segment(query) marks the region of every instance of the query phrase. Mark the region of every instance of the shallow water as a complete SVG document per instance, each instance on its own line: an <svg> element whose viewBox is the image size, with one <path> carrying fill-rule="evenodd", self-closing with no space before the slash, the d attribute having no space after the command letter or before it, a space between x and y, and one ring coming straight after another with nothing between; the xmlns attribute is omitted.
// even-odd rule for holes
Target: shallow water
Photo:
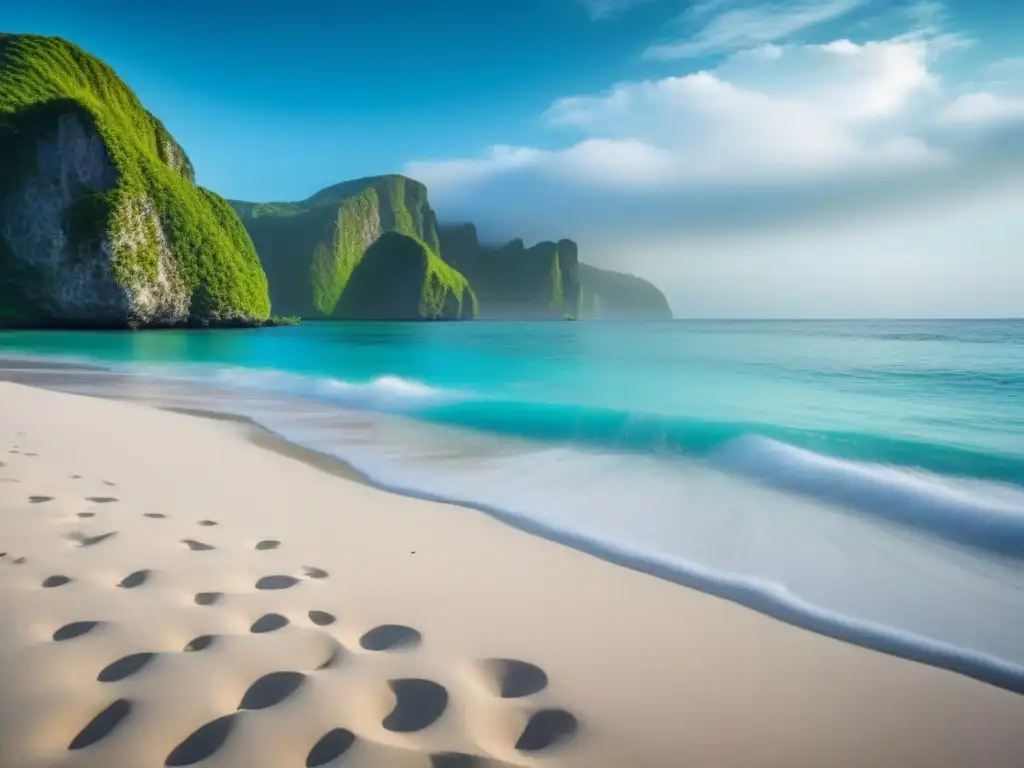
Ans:
<svg viewBox="0 0 1024 768"><path fill-rule="evenodd" d="M827 322L496 323L412 324L311 323L294 328L205 332L0 334L0 356L96 363L94 370L9 368L2 374L64 389L249 415L289 440L341 457L387 487L474 504L519 525L624 563L752 605L794 623L1024 689L1024 322Z"/></svg>

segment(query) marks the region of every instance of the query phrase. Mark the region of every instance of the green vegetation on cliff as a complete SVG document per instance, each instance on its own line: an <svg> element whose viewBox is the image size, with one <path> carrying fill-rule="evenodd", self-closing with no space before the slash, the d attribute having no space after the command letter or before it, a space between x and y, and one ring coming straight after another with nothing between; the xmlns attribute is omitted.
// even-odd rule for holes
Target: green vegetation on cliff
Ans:
<svg viewBox="0 0 1024 768"><path fill-rule="evenodd" d="M269 280L271 300L275 311L309 317L334 317L357 269L371 246L386 232L396 232L420 241L435 260L440 250L437 224L423 184L399 175L387 175L344 182L325 189L300 202L254 203L231 201L253 240Z"/></svg>
<svg viewBox="0 0 1024 768"><path fill-rule="evenodd" d="M541 242L527 249L520 238L500 247L482 246L472 223L441 228L442 256L446 261L464 274L476 292L481 306L481 315L489 317L544 318L577 318L579 311L578 247L573 241Z"/></svg>
<svg viewBox="0 0 1024 768"><path fill-rule="evenodd" d="M477 312L476 298L467 280L433 253L427 245L417 238L391 231L383 234L368 248L351 275L348 287L338 304L333 316L345 319L411 320L428 319L471 319Z"/></svg>
<svg viewBox="0 0 1024 768"><path fill-rule="evenodd" d="M579 271L581 290L581 316L632 319L672 319L671 309L663 293L651 283L633 275L597 268L580 262Z"/></svg>
<svg viewBox="0 0 1024 768"><path fill-rule="evenodd" d="M109 66L64 39L0 33L0 323L160 324L263 321L269 317L270 307L266 279L249 236L225 200L195 184L191 162L160 120L151 115Z"/></svg>
<svg viewBox="0 0 1024 768"><path fill-rule="evenodd" d="M463 224L441 227L442 257L468 278L479 299L481 317L564 318L578 319L603 317L671 319L672 314L664 295L652 284L635 276L596 268L580 262L578 245L571 240L564 239L557 242L542 242L527 249L520 238L498 247L481 245L474 224Z"/></svg>

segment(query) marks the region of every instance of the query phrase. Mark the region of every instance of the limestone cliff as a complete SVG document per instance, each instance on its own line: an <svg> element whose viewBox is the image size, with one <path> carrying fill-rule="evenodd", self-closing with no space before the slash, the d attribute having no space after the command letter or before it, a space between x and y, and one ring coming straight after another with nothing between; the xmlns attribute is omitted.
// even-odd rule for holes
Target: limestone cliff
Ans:
<svg viewBox="0 0 1024 768"><path fill-rule="evenodd" d="M521 239L516 239L501 247L481 246L474 224L441 227L442 257L467 277L479 298L482 317L549 318L576 318L579 313L580 296L578 248L573 241L541 242L527 249Z"/></svg>
<svg viewBox="0 0 1024 768"><path fill-rule="evenodd" d="M651 283L634 275L601 269L585 264L580 264L581 301L580 314L581 318L662 319L672 319L671 309L663 293Z"/></svg>
<svg viewBox="0 0 1024 768"><path fill-rule="evenodd" d="M145 110L133 93L106 64L60 38L0 34L0 237L0 325L113 327L194 324L250 324L267 320L270 308L266 278L242 223L223 199L196 185L189 158L160 121Z"/></svg>
<svg viewBox="0 0 1024 768"><path fill-rule="evenodd" d="M470 319L476 315L476 298L466 279L435 255L421 240L391 230L381 235L366 251L350 277L349 283L332 315L342 319L416 320L427 319Z"/></svg>
<svg viewBox="0 0 1024 768"><path fill-rule="evenodd" d="M592 267L579 261L579 250L575 241L564 239L557 242L543 242L527 249L520 238L498 247L481 245L474 224L441 226L442 257L465 275L476 291L482 317L530 318L546 319L559 318L583 319L601 317L671 319L672 314L664 295L652 284L635 276Z"/></svg>
<svg viewBox="0 0 1024 768"><path fill-rule="evenodd" d="M327 188L300 202L290 203L254 203L231 201L252 238L268 277L273 308L276 313L321 318L336 316L356 271L368 250L386 232L396 232L417 239L436 259L440 249L436 218L429 204L426 186L398 174L349 181Z"/></svg>

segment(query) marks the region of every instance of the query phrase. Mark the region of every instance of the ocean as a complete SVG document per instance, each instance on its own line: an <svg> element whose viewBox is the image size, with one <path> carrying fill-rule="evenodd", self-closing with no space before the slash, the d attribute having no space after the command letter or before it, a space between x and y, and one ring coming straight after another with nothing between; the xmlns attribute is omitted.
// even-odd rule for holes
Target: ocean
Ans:
<svg viewBox="0 0 1024 768"><path fill-rule="evenodd" d="M455 501L607 559L739 602L799 626L967 674L1024 693L1024 321L854 321L480 322L465 323L311 323L287 328L212 331L0 333L0 376L63 390L246 416L286 439L344 460L383 487L423 497Z"/></svg>

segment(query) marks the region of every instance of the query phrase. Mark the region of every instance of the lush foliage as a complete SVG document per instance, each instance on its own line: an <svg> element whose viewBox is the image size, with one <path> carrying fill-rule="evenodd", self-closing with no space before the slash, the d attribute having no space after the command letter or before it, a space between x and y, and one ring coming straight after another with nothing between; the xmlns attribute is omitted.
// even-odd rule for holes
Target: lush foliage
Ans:
<svg viewBox="0 0 1024 768"><path fill-rule="evenodd" d="M572 241L565 240L558 243L542 242L527 249L520 238L498 248L482 246L472 225L446 227L441 230L442 252L444 259L468 278L479 298L482 315L489 316L560 318L577 316L579 289L577 273L577 248Z"/></svg>
<svg viewBox="0 0 1024 768"><path fill-rule="evenodd" d="M466 279L442 260L420 239L392 231L385 233L370 246L353 272L348 289L342 297L333 315L349 319L459 319L475 317L477 306L475 296Z"/></svg>
<svg viewBox="0 0 1024 768"><path fill-rule="evenodd" d="M568 318L611 316L638 318L671 318L671 311L663 294L653 284L632 275L598 269L579 262L576 242L565 239L556 242L541 242L527 249L520 238L499 247L481 246L473 224L464 224L441 228L444 259L468 278L478 294L482 316Z"/></svg>
<svg viewBox="0 0 1024 768"><path fill-rule="evenodd" d="M34 168L34 146L53 131L60 114L74 113L100 135L118 178L114 188L96 191L74 205L68 224L73 237L87 239L108 233L111 242L133 244L114 249L112 271L119 284L128 285L139 276L156 279L160 241L151 217L139 217L142 206L153 206L174 255L178 273L193 298L193 317L267 319L270 310L266 279L250 239L237 216L222 198L194 184L191 162L160 121L145 110L136 97L109 66L62 39L28 35L0 34L0 168L0 203ZM0 253L0 274L10 290L13 279L9 270L10 254ZM5 312L23 311L6 302L11 296L0 294Z"/></svg>
<svg viewBox="0 0 1024 768"><path fill-rule="evenodd" d="M446 266L437 256L440 247L436 219L430 207L425 185L399 175L386 175L343 182L320 191L303 201L260 203L230 201L251 234L269 280L271 298L275 310L311 317L336 316L356 270L373 244L383 233L396 232L419 240L439 265L424 273L424 280L433 280L429 295L452 295L452 278L445 271ZM428 300L424 307L424 317L435 316L435 300Z"/></svg>

